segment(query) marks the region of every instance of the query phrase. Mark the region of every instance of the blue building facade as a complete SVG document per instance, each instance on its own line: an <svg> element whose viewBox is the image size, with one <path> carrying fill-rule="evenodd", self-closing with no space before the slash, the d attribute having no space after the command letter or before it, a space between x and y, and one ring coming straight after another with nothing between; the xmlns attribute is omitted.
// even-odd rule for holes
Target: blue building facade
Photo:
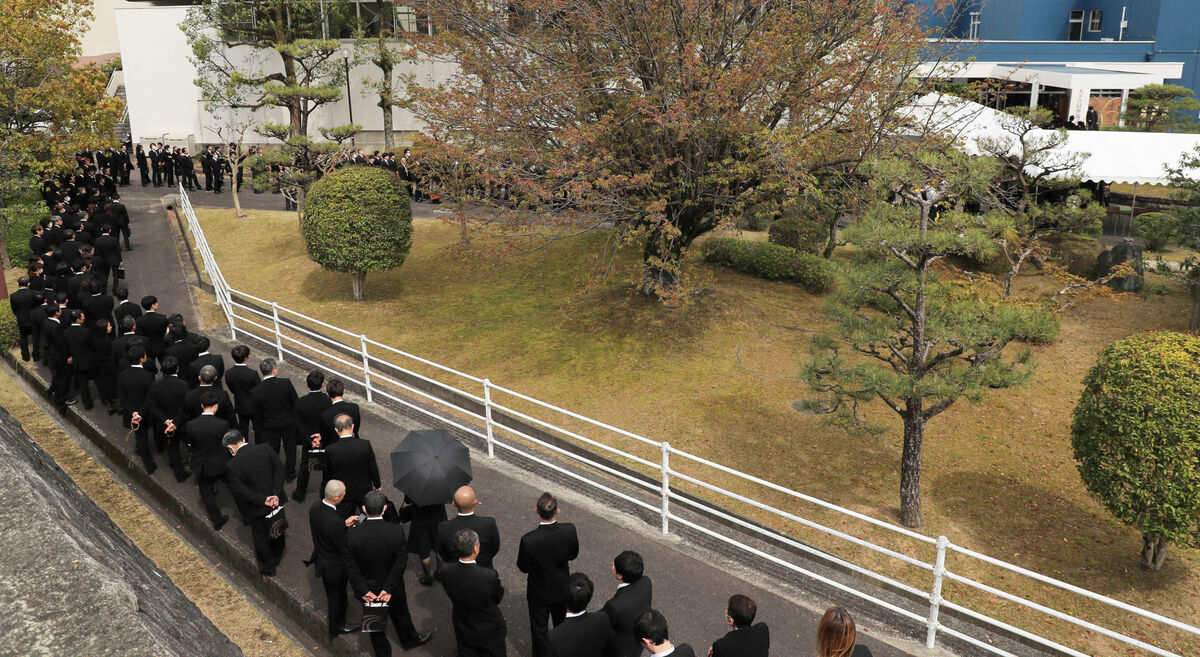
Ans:
<svg viewBox="0 0 1200 657"><path fill-rule="evenodd" d="M1130 71L1170 71L1162 82L1188 87L1200 97L1200 0L956 0L945 12L928 14L929 25L939 36L973 42L962 54L977 61L1036 66L1040 64L1088 65ZM939 0L914 0L932 9ZM1173 64L1177 66L1155 68L1152 64Z"/></svg>

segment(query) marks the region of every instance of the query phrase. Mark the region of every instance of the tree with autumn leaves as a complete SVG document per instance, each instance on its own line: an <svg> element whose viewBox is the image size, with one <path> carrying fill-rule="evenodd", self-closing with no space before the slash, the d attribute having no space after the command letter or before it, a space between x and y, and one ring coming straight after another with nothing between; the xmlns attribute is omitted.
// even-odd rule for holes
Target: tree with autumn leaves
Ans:
<svg viewBox="0 0 1200 657"><path fill-rule="evenodd" d="M70 171L74 167L73 152L113 144L113 129L121 114L120 100L106 95L107 75L96 65L79 66L80 40L92 17L90 0L8 0L0 5L0 212L6 233L13 218L36 211L40 202L35 193L42 174ZM7 263L7 247L1 255Z"/></svg>
<svg viewBox="0 0 1200 657"><path fill-rule="evenodd" d="M417 0L415 10L440 27L433 36L411 40L409 57L458 62L459 73L436 87L409 81L410 109L429 126L422 158L431 178L466 195L462 220L551 238L611 225L612 245L639 245L643 253L639 289L669 302L686 290L681 265L685 251L697 237L736 220L745 206L802 192L819 176L852 172L895 130L895 109L911 99L913 71L929 47L914 3L849 0L691 0L687 2L641 3L618 0L523 0L511 3L480 3L469 0ZM479 204L491 205L495 212L479 213Z"/></svg>

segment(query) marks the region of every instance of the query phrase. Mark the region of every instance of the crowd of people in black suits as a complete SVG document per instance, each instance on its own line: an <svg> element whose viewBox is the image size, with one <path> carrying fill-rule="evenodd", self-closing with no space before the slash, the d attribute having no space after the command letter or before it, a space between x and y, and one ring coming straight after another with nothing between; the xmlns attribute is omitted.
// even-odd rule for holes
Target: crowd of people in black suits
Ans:
<svg viewBox="0 0 1200 657"><path fill-rule="evenodd" d="M260 574L274 576L286 549L285 483L296 482L290 499L303 503L316 472L322 497L309 507L308 517L314 548L305 563L315 567L326 594L329 636L391 624L406 650L429 641L431 633L416 631L407 606L404 578L409 553L421 560L421 585L441 584L452 605L452 622L459 656L505 656L506 622L499 607L505 592L493 564L502 542L496 520L476 514L477 498L474 489L463 485L450 500L458 513L448 518L444 505L393 504L383 493L380 472L370 440L363 438L360 407L345 399L345 384L316 370L307 374L303 396L268 357L251 366L249 347L237 344L230 352L230 367L205 336L189 330L182 315L162 312L154 295L133 302L123 282L123 252L132 248L129 215L114 187L127 183L127 158L107 154L104 168L93 164L102 154L80 154L77 174L47 180L42 192L54 216L34 228L30 243L34 256L9 301L19 324L21 357L49 368L51 397L60 411L80 400L86 409L103 404L135 437L135 453L152 476L163 458L180 483L194 476L201 503L214 530L229 522L217 501L218 486L226 486L249 529ZM580 550L575 525L559 521L559 503L551 493L543 493L534 504L539 525L520 537L516 565L527 577L525 594L535 657L636 657L644 653L689 657L696 655L687 643L672 643L665 617L653 607L653 587L640 554L623 550L611 562L617 590L598 612L587 612L596 587L588 575L569 569ZM711 645L710 657L767 657L770 643L767 625L754 622L758 607L745 595L733 595L725 609L730 631ZM838 606L823 616L818 636L822 657L862 657L867 649L855 643L853 619ZM363 605L364 625L345 625L350 590ZM369 633L376 656L391 655L386 630ZM113 161L126 175L105 179Z"/></svg>

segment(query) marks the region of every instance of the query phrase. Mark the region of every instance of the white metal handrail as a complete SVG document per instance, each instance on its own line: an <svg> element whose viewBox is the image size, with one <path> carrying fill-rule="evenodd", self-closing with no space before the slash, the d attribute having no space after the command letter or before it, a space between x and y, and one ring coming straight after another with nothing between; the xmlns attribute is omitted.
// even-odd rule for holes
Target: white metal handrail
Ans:
<svg viewBox="0 0 1200 657"><path fill-rule="evenodd" d="M939 632L1001 656L1015 657L1012 653L940 622L941 607L988 624L1024 639L1076 657L1088 654L944 598L943 580L951 581L1156 655L1178 657L1176 653L949 570L945 564L948 554L996 567L1197 637L1200 628L1129 604L951 543L946 537L931 537L811 496L557 406L376 341L229 286L218 265L185 191L179 188L181 213L233 337L243 336L273 347L281 360L288 356L330 371L364 387L368 402L378 395L485 440L490 457L497 447L660 515L664 534L675 522L926 626L926 646L932 648ZM933 574L932 588L927 591L755 524L713 504L681 494L672 488L672 478L795 524ZM930 604L925 616L833 579L672 512L673 501L796 549L822 557L864 577L882 582ZM809 504L936 549L934 563L801 516L671 466L671 456ZM661 453L660 463L492 400L496 392L653 448ZM515 426L495 422L496 411L526 423L533 429L595 448L615 458L657 472L657 482L539 438ZM368 351L368 346L482 386L481 395L435 379ZM402 381L406 376L483 407L482 415ZM613 479L660 494L659 504L653 504L610 485ZM513 438L551 453L583 470L565 467L513 442ZM352 345L321 333L314 326L348 338ZM483 423L482 429L458 420L461 415ZM425 403L415 403L404 395L414 395ZM426 405L447 409L439 413Z"/></svg>

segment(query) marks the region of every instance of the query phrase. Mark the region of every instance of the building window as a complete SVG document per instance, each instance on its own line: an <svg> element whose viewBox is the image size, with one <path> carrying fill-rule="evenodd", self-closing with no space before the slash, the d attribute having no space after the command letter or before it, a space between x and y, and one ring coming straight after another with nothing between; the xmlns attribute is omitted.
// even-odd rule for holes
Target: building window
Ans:
<svg viewBox="0 0 1200 657"><path fill-rule="evenodd" d="M1082 39L1084 11L1080 10L1072 10L1070 13L1068 40L1077 41Z"/></svg>
<svg viewBox="0 0 1200 657"><path fill-rule="evenodd" d="M968 39L975 40L979 39L979 30L981 23L981 19L980 12L976 11L974 12L970 12L969 19L970 19L969 28Z"/></svg>
<svg viewBox="0 0 1200 657"><path fill-rule="evenodd" d="M1090 11L1089 20L1089 32L1097 32L1101 31L1102 27L1103 10L1094 9Z"/></svg>

